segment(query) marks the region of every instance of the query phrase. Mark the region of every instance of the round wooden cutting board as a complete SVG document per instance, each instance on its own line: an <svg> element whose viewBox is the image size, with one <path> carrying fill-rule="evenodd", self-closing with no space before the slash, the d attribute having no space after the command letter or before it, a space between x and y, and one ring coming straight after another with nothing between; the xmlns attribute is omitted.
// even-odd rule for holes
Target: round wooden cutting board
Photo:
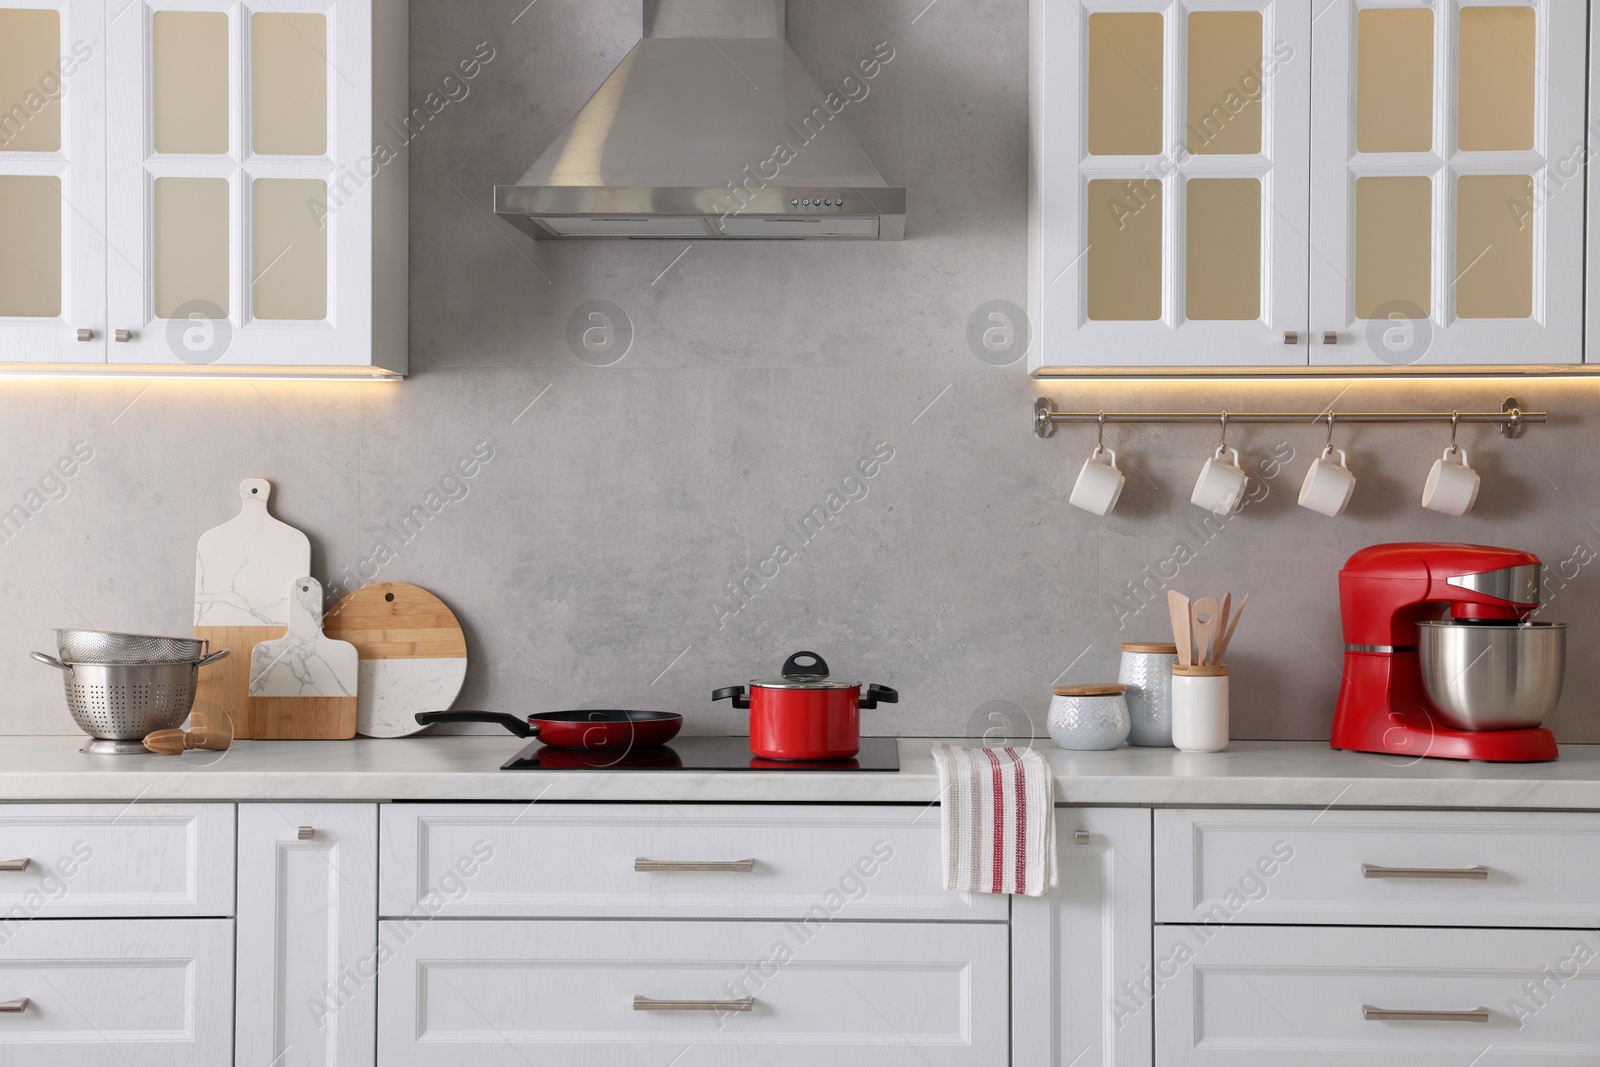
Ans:
<svg viewBox="0 0 1600 1067"><path fill-rule="evenodd" d="M357 732L370 737L400 737L423 730L414 720L416 712L448 710L461 690L468 667L463 629L449 608L429 591L406 583L377 583L362 588L340 600L322 620L326 637L353 643L358 651Z"/></svg>

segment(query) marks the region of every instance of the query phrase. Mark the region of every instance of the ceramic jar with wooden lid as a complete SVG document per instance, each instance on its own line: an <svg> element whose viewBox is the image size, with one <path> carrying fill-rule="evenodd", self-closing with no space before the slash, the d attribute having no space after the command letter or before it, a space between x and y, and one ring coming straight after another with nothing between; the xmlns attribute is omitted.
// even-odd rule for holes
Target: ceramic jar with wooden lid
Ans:
<svg viewBox="0 0 1600 1067"><path fill-rule="evenodd" d="M1047 718L1047 729L1052 739L1062 748L1077 750L1104 750L1117 748L1127 739L1130 729L1129 711L1124 697L1125 686L1121 684L1094 684L1055 687Z"/></svg>
<svg viewBox="0 0 1600 1067"><path fill-rule="evenodd" d="M1184 752L1219 752L1226 748L1229 741L1229 685L1228 668L1224 665L1186 666L1179 665L1172 668L1172 736L1175 747Z"/></svg>
<svg viewBox="0 0 1600 1067"><path fill-rule="evenodd" d="M1172 747L1171 705L1172 683L1172 668L1177 662L1176 645L1172 643L1146 643L1124 643L1121 647L1119 681L1126 687L1125 698L1130 717L1131 726L1128 740L1131 745L1146 747Z"/></svg>

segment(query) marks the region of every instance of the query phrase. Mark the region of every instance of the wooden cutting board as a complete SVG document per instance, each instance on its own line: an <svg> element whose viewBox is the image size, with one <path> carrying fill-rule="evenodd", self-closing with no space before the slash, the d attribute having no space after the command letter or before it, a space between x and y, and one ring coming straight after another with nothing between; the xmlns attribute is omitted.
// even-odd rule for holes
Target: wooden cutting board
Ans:
<svg viewBox="0 0 1600 1067"><path fill-rule="evenodd" d="M284 739L346 739L355 736L358 680L358 654L352 643L323 636L322 623L323 590L317 579L301 576L293 585L288 632L284 637L256 643L251 655L249 690L252 724L257 738Z"/></svg>
<svg viewBox="0 0 1600 1067"><path fill-rule="evenodd" d="M209 640L213 649L230 648L231 656L199 672L196 703L212 705L230 718L236 738L256 737L249 691L251 654L257 642L282 636L289 621L289 592L295 579L310 571L310 543L305 534L270 515L267 508L272 486L266 479L250 478L239 484L240 514L201 535L196 551L195 636Z"/></svg>
<svg viewBox="0 0 1600 1067"><path fill-rule="evenodd" d="M459 694L467 671L466 645L462 628L448 606L427 590L405 583L377 583L343 597L323 619L326 635L354 643L360 656L357 707L357 732L370 737L400 737L424 730L413 718L417 712L448 710Z"/></svg>

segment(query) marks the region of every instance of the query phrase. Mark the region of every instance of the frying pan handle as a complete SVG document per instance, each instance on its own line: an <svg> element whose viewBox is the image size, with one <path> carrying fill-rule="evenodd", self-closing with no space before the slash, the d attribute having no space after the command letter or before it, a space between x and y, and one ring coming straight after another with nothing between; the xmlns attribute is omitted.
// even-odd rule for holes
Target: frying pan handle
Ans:
<svg viewBox="0 0 1600 1067"><path fill-rule="evenodd" d="M715 690L712 697L713 701L725 699L731 699L733 708L741 710L746 710L750 708L750 701L743 686L733 686Z"/></svg>
<svg viewBox="0 0 1600 1067"><path fill-rule="evenodd" d="M899 694L895 689L872 682L858 704L861 709L871 710L876 708L879 703L899 703Z"/></svg>
<svg viewBox="0 0 1600 1067"><path fill-rule="evenodd" d="M436 723L461 722L473 722L497 724L519 737L537 737L539 732L537 726L524 719L507 713L499 712L473 711L440 711L417 713L414 720L421 725L430 725Z"/></svg>
<svg viewBox="0 0 1600 1067"><path fill-rule="evenodd" d="M804 676L827 677L830 672L825 660L818 654L808 651L800 651L790 656L784 663L781 674L785 676ZM804 664L800 662L803 658L810 661Z"/></svg>

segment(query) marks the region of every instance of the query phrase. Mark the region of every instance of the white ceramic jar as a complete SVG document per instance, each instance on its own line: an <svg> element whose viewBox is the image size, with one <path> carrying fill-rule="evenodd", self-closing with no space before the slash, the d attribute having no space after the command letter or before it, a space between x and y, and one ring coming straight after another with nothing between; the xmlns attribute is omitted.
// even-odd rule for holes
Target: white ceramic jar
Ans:
<svg viewBox="0 0 1600 1067"><path fill-rule="evenodd" d="M1171 747L1173 743L1171 718L1172 668L1177 662L1176 645L1171 643L1126 643L1121 646L1119 680L1125 687L1125 699L1130 717L1129 743L1134 746L1151 747Z"/></svg>
<svg viewBox="0 0 1600 1067"><path fill-rule="evenodd" d="M1225 749L1229 741L1229 680L1227 666L1177 666L1171 668L1172 682L1171 723L1173 744L1182 752L1217 752Z"/></svg>
<svg viewBox="0 0 1600 1067"><path fill-rule="evenodd" d="M1055 688L1047 717L1047 729L1052 739L1062 748L1076 750L1104 750L1118 748L1129 735L1130 719L1124 696L1125 687L1120 684L1093 684Z"/></svg>

